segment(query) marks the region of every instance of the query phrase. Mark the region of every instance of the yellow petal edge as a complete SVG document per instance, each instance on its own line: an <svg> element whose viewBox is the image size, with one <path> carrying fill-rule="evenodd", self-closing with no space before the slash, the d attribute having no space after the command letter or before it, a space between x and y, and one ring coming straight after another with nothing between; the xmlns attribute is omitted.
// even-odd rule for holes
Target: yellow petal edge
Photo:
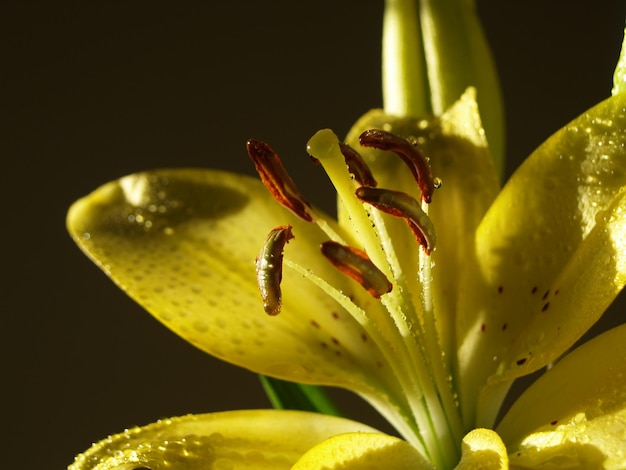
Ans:
<svg viewBox="0 0 626 470"><path fill-rule="evenodd" d="M549 465L560 465L564 468L626 468L626 325L622 325L606 332L581 346L565 357L524 392L507 413L496 430L510 447L511 461L526 468L545 468Z"/></svg>
<svg viewBox="0 0 626 470"><path fill-rule="evenodd" d="M309 449L333 435L348 433L375 433L375 430L365 425L348 420L315 413L280 410L243 410L181 417L162 420L144 427L137 427L104 439L76 458L67 470L124 470L147 468L151 470L180 469L192 470L209 469L288 469Z"/></svg>
<svg viewBox="0 0 626 470"><path fill-rule="evenodd" d="M403 440L384 434L360 433L351 433L336 436L324 441L305 454L292 469L295 470L306 470L323 469L327 470L352 469L380 469L387 468L397 470L433 470L434 467L421 456L416 449Z"/></svg>

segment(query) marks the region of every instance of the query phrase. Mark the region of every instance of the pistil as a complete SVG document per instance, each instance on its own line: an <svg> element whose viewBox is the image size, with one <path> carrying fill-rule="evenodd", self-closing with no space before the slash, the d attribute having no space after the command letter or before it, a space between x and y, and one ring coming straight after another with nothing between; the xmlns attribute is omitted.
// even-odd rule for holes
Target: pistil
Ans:
<svg viewBox="0 0 626 470"><path fill-rule="evenodd" d="M429 252L434 249L435 231L428 216L428 205L431 201L434 190L441 185L440 180L432 175L429 162L412 140L381 130L374 129L363 132L359 138L361 145L391 151L403 160L411 172L421 192L421 205L410 196L396 191L374 188L359 188L356 192L357 197L385 212L405 219L424 250L420 253L418 276L421 293L420 297L422 310L419 332L413 338L419 346L419 352L415 353L413 348L409 348L416 363L425 362L430 373L430 380L426 387L431 384L436 395L435 399L429 401L426 412L432 420L435 434L441 439L439 451L443 453L443 460L451 452L459 452L458 443L462 433L458 408L454 396L438 335L431 290L432 280L432 261ZM431 396L425 391L425 397Z"/></svg>
<svg viewBox="0 0 626 470"><path fill-rule="evenodd" d="M449 383L435 380L440 374L435 372L443 362L440 348L436 350L435 358L428 357L433 349L427 347L422 316L417 314L411 291L405 279L392 243L387 243L390 238L382 218L378 216L375 209L368 211L355 196L355 181L349 177L347 166L340 152L337 137L329 130L322 130L313 136L308 144L307 151L320 161L337 190L340 201L352 224L355 240L363 246L367 254L380 269L391 276L394 289L379 299L389 314L388 318L376 318L385 332L396 332L397 336L387 338L397 352L391 361L400 366L398 377L407 396L417 427L417 435L422 441L429 458L444 467L449 466L459 453L460 432L451 432L451 428L456 429L457 414L450 407L455 402L444 399L452 396ZM401 149L404 153L403 161L411 158L409 168L423 192L421 200L429 200L437 184L430 172L427 160L408 142L401 143L401 137L390 134L392 145L388 148ZM386 132L382 140L375 139L370 146L387 145L388 136ZM429 183L419 180L421 174ZM384 323L391 323L390 327L382 327ZM436 335L433 342L438 343Z"/></svg>

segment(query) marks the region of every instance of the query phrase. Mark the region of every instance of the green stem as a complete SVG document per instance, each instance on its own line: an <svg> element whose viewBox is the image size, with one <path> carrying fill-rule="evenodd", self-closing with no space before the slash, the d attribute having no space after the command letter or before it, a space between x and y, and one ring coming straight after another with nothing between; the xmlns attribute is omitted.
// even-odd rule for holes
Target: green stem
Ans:
<svg viewBox="0 0 626 470"><path fill-rule="evenodd" d="M309 411L321 413L336 416L343 416L342 414L325 392L320 388L316 386L290 382L266 376L259 375L262 385L273 407L277 409L285 409Z"/></svg>

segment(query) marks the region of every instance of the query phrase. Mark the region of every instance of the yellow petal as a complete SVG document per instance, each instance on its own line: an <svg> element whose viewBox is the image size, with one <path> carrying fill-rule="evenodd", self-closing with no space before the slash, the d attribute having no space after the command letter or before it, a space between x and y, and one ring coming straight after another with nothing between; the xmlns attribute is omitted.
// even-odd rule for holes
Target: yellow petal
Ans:
<svg viewBox="0 0 626 470"><path fill-rule="evenodd" d="M463 438L462 451L462 459L454 470L504 470L508 469L508 460L507 451L499 435L492 430L479 428L473 430Z"/></svg>
<svg viewBox="0 0 626 470"><path fill-rule="evenodd" d="M511 469L539 469L554 468L577 469L605 469L620 470L626 468L625 438L626 434L626 410L622 409L612 414L593 419L581 414L575 416L552 431L539 431L528 436L510 456Z"/></svg>
<svg viewBox="0 0 626 470"><path fill-rule="evenodd" d="M257 372L295 381L343 386L367 392L386 369L384 360L356 322L336 303L286 265L283 271L283 309L280 315L272 318L265 314L257 287L254 261L269 231L279 225L292 224L295 237L285 248L285 257L321 275L340 289L345 286L344 278L318 251L325 236L315 225L302 221L274 202L260 182L251 178L207 170L163 170L154 172L135 174L105 185L74 205L68 214L68 226L77 243L120 287L168 327L196 346L215 356Z"/></svg>
<svg viewBox="0 0 626 470"><path fill-rule="evenodd" d="M403 440L388 435L377 433L350 433L335 436L322 442L310 450L293 466L293 470L333 470L348 469L363 470L369 469L418 470L431 470L435 468L419 454L416 449Z"/></svg>
<svg viewBox="0 0 626 470"><path fill-rule="evenodd" d="M614 95L626 92L626 30L625 32L619 58L614 73L612 94Z"/></svg>
<svg viewBox="0 0 626 470"><path fill-rule="evenodd" d="M458 330L460 347L461 395L466 404L464 410L468 412L476 401L476 394L491 374L490 384L497 388L506 382L539 369L563 354L601 315L626 281L626 201L622 193L626 180L626 95L619 95L605 101L573 121L550 138L532 154L511 179L496 200L479 227L476 235L477 267L473 269L469 260L466 280L463 285L464 301L460 306ZM494 399L493 389L485 391L484 405L497 408L498 398ZM491 425L491 416L479 425Z"/></svg>
<svg viewBox="0 0 626 470"><path fill-rule="evenodd" d="M474 248L474 235L477 227L499 191L499 181L488 150L475 97L475 90L470 88L456 103L441 116L441 126L444 137L438 142L433 142L431 160L434 174L441 178L442 186L435 194L429 212L438 236L438 248L432 256L435 266L433 270L433 300L442 337L445 342L444 350L448 357L455 357L456 340L454 336L457 306L464 294L460 287L462 273Z"/></svg>
<svg viewBox="0 0 626 470"><path fill-rule="evenodd" d="M152 470L237 469L287 469L311 447L336 434L351 432L375 432L372 428L356 422L320 414L280 410L247 410L187 416L162 420L143 427L137 427L104 439L76 458L68 470L124 470L147 468Z"/></svg>
<svg viewBox="0 0 626 470"><path fill-rule="evenodd" d="M622 325L599 336L568 354L521 395L504 417L497 430L511 450L511 461L529 468L537 468L550 462L573 468L626 468L626 325Z"/></svg>

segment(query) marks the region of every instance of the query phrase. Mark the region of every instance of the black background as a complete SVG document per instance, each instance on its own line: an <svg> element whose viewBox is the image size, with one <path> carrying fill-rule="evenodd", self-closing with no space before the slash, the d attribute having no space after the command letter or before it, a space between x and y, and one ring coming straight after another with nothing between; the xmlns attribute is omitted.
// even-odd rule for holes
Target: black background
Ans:
<svg viewBox="0 0 626 470"><path fill-rule="evenodd" d="M69 203L105 182L136 170L176 166L209 167L254 173L242 146L248 136L270 141L307 195L330 210L334 207L326 177L305 158L304 145L309 136L320 127L333 127L341 136L361 113L381 105L379 64L382 0L359 0L188 2L36 2L8 0L0 6L2 161L2 304L3 468L24 469L63 468L93 441L130 426L185 413L268 406L254 375L210 358L169 332L134 304L79 252L65 232L64 219ZM612 73L621 42L626 6L621 0L576 1L566 0L509 2L477 0L500 70L507 109L509 171L553 131L611 93ZM612 308L610 321L621 322L620 308Z"/></svg>

